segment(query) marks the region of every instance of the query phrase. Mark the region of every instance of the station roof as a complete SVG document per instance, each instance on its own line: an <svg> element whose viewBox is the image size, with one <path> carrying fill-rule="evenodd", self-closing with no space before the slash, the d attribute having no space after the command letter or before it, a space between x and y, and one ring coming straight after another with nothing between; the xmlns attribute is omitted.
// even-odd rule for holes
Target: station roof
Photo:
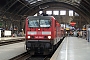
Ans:
<svg viewBox="0 0 90 60"><path fill-rule="evenodd" d="M51 7L63 7L71 9L75 11L85 18L88 22L89 24L90 16L89 18L90 14L90 0L0 0L0 17L3 18L8 18L8 17L13 19L17 19L15 17L16 15L18 19L22 19L29 15L31 15L31 16L38 12L38 11ZM10 13L10 16L7 14Z"/></svg>

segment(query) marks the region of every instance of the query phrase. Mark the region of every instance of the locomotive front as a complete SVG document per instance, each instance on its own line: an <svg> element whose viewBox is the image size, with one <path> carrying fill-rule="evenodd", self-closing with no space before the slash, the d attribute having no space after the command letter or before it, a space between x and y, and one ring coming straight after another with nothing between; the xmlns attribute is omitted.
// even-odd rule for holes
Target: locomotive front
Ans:
<svg viewBox="0 0 90 60"><path fill-rule="evenodd" d="M26 23L26 29L25 27L26 33L26 50L33 50L37 49L46 50L50 50L52 48L53 42L53 36L54 34L52 32L54 28L55 27L51 27L53 26L52 23L53 22L51 17L43 16L36 16L38 17L34 16L29 16L28 18L27 16Z"/></svg>

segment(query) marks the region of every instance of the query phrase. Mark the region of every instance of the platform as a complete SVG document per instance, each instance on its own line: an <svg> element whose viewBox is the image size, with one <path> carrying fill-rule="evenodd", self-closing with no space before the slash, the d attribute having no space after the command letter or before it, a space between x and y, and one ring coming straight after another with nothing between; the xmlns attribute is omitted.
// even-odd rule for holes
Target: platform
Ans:
<svg viewBox="0 0 90 60"><path fill-rule="evenodd" d="M21 43L16 43L2 46L0 46L0 60L9 60L9 59L21 54L25 52L26 52L25 46L25 42L19 42ZM4 41L14 40L25 39L25 37L2 37L1 39L0 37L0 42L6 42Z"/></svg>
<svg viewBox="0 0 90 60"><path fill-rule="evenodd" d="M4 37L0 38L0 43L1 41L12 40L23 39L25 39L25 37Z"/></svg>
<svg viewBox="0 0 90 60"><path fill-rule="evenodd" d="M62 43L55 52L50 60L90 60L90 42L87 42L87 40L81 38L75 37L66 37Z"/></svg>
<svg viewBox="0 0 90 60"><path fill-rule="evenodd" d="M12 58L25 52L26 52L25 46L25 42L21 42L19 43L10 44L8 45L0 46L0 60L8 60Z"/></svg>

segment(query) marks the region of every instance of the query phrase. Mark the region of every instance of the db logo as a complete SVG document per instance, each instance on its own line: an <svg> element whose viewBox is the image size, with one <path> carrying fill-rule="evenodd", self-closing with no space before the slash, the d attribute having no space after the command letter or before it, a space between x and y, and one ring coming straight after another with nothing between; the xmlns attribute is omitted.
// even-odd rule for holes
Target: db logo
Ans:
<svg viewBox="0 0 90 60"><path fill-rule="evenodd" d="M37 32L37 34L41 34L41 32Z"/></svg>

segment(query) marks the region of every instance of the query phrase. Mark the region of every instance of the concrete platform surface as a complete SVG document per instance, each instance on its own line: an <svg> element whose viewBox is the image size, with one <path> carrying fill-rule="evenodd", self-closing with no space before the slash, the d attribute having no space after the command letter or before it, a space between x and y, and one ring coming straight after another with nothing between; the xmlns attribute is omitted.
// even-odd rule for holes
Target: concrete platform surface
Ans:
<svg viewBox="0 0 90 60"><path fill-rule="evenodd" d="M1 46L0 47L0 60L9 60L11 58L23 53L26 52L25 47L25 42L21 42L19 43L12 44Z"/></svg>
<svg viewBox="0 0 90 60"><path fill-rule="evenodd" d="M58 48L50 60L90 60L90 42L87 42L87 40L81 38L73 37L66 37L63 42Z"/></svg>

